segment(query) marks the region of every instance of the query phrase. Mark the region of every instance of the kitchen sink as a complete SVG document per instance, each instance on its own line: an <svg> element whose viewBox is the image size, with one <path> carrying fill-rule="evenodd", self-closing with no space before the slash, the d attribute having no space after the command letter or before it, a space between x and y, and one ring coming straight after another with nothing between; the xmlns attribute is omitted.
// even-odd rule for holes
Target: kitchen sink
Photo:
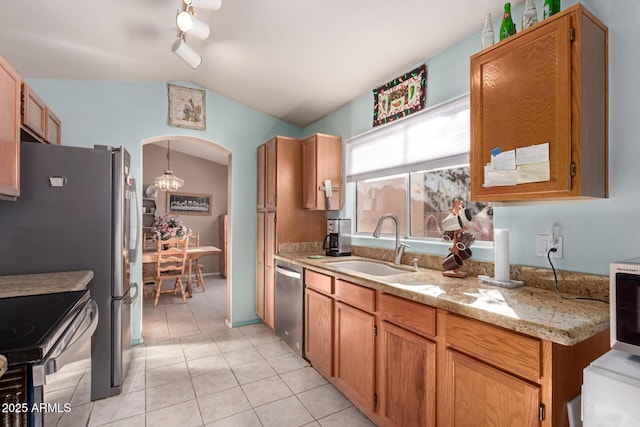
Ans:
<svg viewBox="0 0 640 427"><path fill-rule="evenodd" d="M324 263L324 265L338 269L352 271L375 276L387 276L413 272L415 271L398 267L393 267L389 265L377 262L364 260L350 260L348 261L337 261Z"/></svg>

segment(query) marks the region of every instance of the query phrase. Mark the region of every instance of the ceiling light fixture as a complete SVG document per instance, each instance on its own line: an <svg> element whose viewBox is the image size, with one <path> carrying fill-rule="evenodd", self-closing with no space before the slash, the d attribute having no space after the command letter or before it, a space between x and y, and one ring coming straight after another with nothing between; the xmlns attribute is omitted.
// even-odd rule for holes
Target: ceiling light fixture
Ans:
<svg viewBox="0 0 640 427"><path fill-rule="evenodd" d="M201 64L202 58L196 51L186 44L186 40L182 37L175 41L172 47L172 51L186 63L194 69L195 69Z"/></svg>
<svg viewBox="0 0 640 427"><path fill-rule="evenodd" d="M188 34L203 40L207 39L210 33L209 25L205 22L195 17L195 12L194 8L201 8L205 9L218 10L221 5L221 0L182 0L182 7L178 11L176 18L176 26L179 32L178 39L172 46L172 51L190 66L195 69L201 64L202 58L199 54L186 44L186 35Z"/></svg>
<svg viewBox="0 0 640 427"><path fill-rule="evenodd" d="M167 169L163 171L163 175L154 179L154 185L158 190L171 192L176 191L181 188L184 184L184 180L174 175L170 167L170 141L167 141Z"/></svg>

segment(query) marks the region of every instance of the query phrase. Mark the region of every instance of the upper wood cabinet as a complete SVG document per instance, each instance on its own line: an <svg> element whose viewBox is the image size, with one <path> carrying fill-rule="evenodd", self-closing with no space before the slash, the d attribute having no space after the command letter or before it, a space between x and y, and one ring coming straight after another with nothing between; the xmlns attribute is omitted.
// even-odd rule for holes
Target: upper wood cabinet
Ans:
<svg viewBox="0 0 640 427"><path fill-rule="evenodd" d="M343 191L342 138L335 136L320 134L316 134L302 141L303 181L303 205L304 209L321 210L338 210L342 209ZM326 180L331 180L332 194L328 200L324 189Z"/></svg>
<svg viewBox="0 0 640 427"><path fill-rule="evenodd" d="M47 125L47 106L37 94L26 83L22 83L22 125L32 134L37 137L44 139Z"/></svg>
<svg viewBox="0 0 640 427"><path fill-rule="evenodd" d="M14 198L20 195L20 173L19 169L20 163L19 157L20 137L20 95L21 89L20 84L21 80L18 74L4 58L0 55L0 111L3 111L0 115L0 195Z"/></svg>
<svg viewBox="0 0 640 427"><path fill-rule="evenodd" d="M47 117L47 123L46 128L45 141L51 144L60 145L61 143L61 122L59 118L47 107L46 111Z"/></svg>
<svg viewBox="0 0 640 427"><path fill-rule="evenodd" d="M576 5L471 57L471 200L483 201L535 200L583 197L607 197L608 177L607 119L608 29L580 4ZM517 166L515 173L506 172L508 183L496 181L499 186L486 186L485 165L491 163L492 152L497 148L502 152L538 145L548 143L548 167L543 163L533 179L527 172L527 167Z"/></svg>
<svg viewBox="0 0 640 427"><path fill-rule="evenodd" d="M27 83L23 82L22 87L21 110L21 121L24 139L33 142L42 142L61 145L61 121Z"/></svg>

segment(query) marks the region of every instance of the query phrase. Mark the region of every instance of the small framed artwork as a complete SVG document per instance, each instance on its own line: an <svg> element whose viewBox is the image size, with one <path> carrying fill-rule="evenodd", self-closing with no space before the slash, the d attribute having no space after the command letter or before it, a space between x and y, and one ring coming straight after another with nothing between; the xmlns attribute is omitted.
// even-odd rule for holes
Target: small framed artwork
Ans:
<svg viewBox="0 0 640 427"><path fill-rule="evenodd" d="M169 108L169 125L179 127L200 130L206 130L206 94L205 90L184 87L168 84Z"/></svg>
<svg viewBox="0 0 640 427"><path fill-rule="evenodd" d="M373 91L374 95L374 111L373 126L377 126L406 116L414 112L424 109L426 101L426 94L427 72L426 63L411 71L377 88Z"/></svg>
<svg viewBox="0 0 640 427"><path fill-rule="evenodd" d="M212 215L211 206L212 194L178 193L168 193L167 202L167 212L170 213L184 215Z"/></svg>

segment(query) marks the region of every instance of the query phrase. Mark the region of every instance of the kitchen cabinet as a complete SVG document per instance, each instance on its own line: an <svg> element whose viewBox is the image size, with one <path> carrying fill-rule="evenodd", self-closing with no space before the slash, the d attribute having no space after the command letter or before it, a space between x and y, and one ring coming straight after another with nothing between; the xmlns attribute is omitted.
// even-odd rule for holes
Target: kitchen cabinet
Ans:
<svg viewBox="0 0 640 427"><path fill-rule="evenodd" d="M583 368L609 348L608 331L604 331L573 346L564 346L522 334L444 311L439 309L437 313L438 357L438 373L443 372L438 380L438 424L450 426L498 425L529 426L568 426L566 404L580 393ZM469 411L476 414L473 418L468 415Z"/></svg>
<svg viewBox="0 0 640 427"><path fill-rule="evenodd" d="M455 351L447 350L447 362L449 366L450 383L447 389L448 393L445 397L446 403L448 409L446 425L460 427L464 426L473 427L481 425L486 426L525 426L532 427L540 425L540 388L516 377L505 373Z"/></svg>
<svg viewBox="0 0 640 427"><path fill-rule="evenodd" d="M334 320L333 277L307 270L305 276L305 356L319 372L328 378L333 378L333 346Z"/></svg>
<svg viewBox="0 0 640 427"><path fill-rule="evenodd" d="M279 243L321 242L326 234L326 214L321 211L310 211L302 208L302 145L299 139L278 136L258 147L257 152L257 222L263 221L262 228L257 227L257 258L256 267L261 270L256 272L256 308L265 307L256 313L269 327L274 328L274 270L273 255L277 253ZM261 266L259 259L265 260Z"/></svg>
<svg viewBox="0 0 640 427"><path fill-rule="evenodd" d="M303 208L314 210L338 210L342 209L343 191L343 161L342 138L336 136L321 134L316 134L302 141L303 181ZM332 196L327 200L325 191L321 188L325 187L325 180L330 180L332 189Z"/></svg>
<svg viewBox="0 0 640 427"><path fill-rule="evenodd" d="M51 144L60 145L61 143L61 121L47 106L46 110L47 118L46 132L45 137L45 141Z"/></svg>
<svg viewBox="0 0 640 427"><path fill-rule="evenodd" d="M0 55L0 102L2 114L0 116L0 197L14 198L20 195L20 111L19 107L20 103L21 83L20 76L4 58Z"/></svg>
<svg viewBox="0 0 640 427"><path fill-rule="evenodd" d="M361 286L340 280L336 280L335 289L336 297L334 321L334 381L337 387L355 404L368 415L372 415L375 411L377 398L375 394L375 347L376 321L373 312L375 308L375 291Z"/></svg>
<svg viewBox="0 0 640 427"><path fill-rule="evenodd" d="M435 310L430 307L387 294L381 294L379 312L381 318L379 336L379 363L378 372L380 378L378 388L382 426L424 426L434 427L436 423L436 369Z"/></svg>
<svg viewBox="0 0 640 427"><path fill-rule="evenodd" d="M23 82L22 85L22 124L31 134L40 139L44 139L47 123L47 106L37 94L33 91L29 85Z"/></svg>
<svg viewBox="0 0 640 427"><path fill-rule="evenodd" d="M256 249L256 314L260 319L264 320L265 316L264 306L265 284L264 280L265 270L264 262L265 246L264 238L265 236L265 212L258 212L256 220L256 238L257 242Z"/></svg>
<svg viewBox="0 0 640 427"><path fill-rule="evenodd" d="M22 82L21 113L21 121L23 132L22 136L24 140L34 142L43 142L57 145L61 145L61 121L27 83Z"/></svg>
<svg viewBox="0 0 640 427"><path fill-rule="evenodd" d="M323 272L307 268L305 272L305 356L320 373L376 424L383 426L502 426L568 426L566 404L580 393L583 368L609 348L608 331L604 331L573 346L565 346L510 330L343 280Z"/></svg>
<svg viewBox="0 0 640 427"><path fill-rule="evenodd" d="M607 126L608 30L600 21L579 3L556 15L471 57L471 146L470 150L471 174L471 199L481 201L506 201L590 197L607 197L608 185L608 130ZM531 159L535 164L511 166L500 173L508 175L507 182L498 182L490 172L486 173L485 166L491 163L492 153L526 148L542 144L548 144L547 164L544 155Z"/></svg>

